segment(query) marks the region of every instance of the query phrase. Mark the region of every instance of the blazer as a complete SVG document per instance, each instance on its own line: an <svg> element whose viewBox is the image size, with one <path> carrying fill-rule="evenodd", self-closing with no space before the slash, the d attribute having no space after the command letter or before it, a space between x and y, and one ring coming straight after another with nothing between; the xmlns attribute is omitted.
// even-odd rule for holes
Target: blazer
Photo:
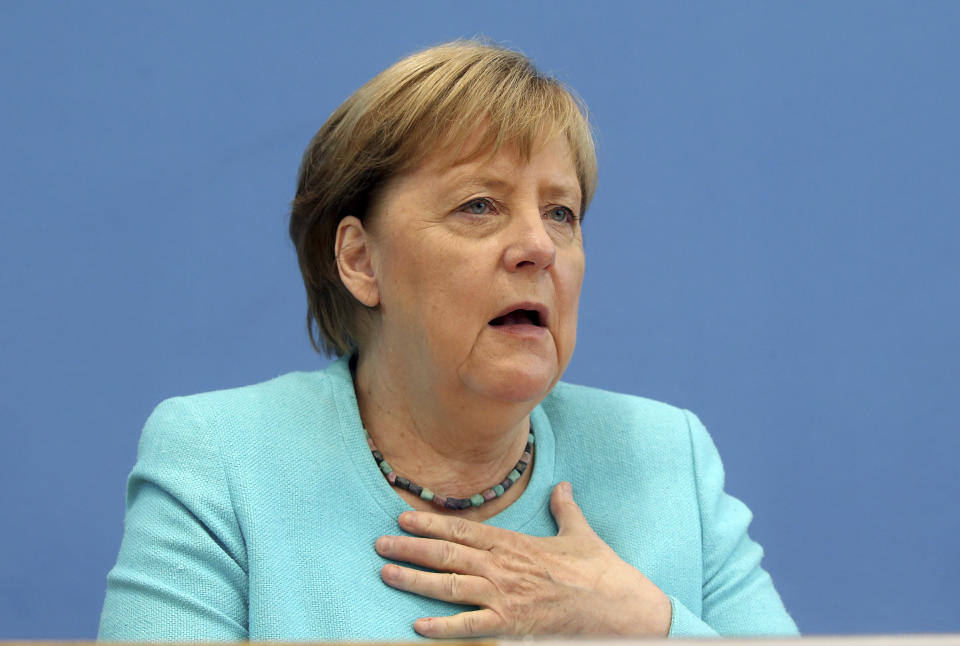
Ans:
<svg viewBox="0 0 960 646"><path fill-rule="evenodd" d="M347 359L342 358L321 371L290 373L257 385L166 400L149 416L140 441L137 460L128 481L124 536L116 565L110 572L98 637L110 640L419 640L411 625L417 617L459 613L465 608L396 590L381 582L379 570L386 561L373 550L377 536L400 533L396 516L410 508L384 479L366 443ZM557 530L547 502L556 482L571 481L576 500L593 528L621 558L639 569L669 596L673 609L670 636L796 635L796 628L761 563L762 549L746 533L752 515L744 504L724 492L724 468L707 430L692 413L655 401L560 382L531 414L537 445L529 484L518 500L486 523L537 536L555 535Z"/></svg>

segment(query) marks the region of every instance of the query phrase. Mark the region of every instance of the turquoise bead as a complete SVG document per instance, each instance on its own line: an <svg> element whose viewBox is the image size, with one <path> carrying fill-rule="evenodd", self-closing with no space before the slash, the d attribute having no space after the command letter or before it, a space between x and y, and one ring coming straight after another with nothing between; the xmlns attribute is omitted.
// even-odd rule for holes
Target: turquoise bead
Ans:
<svg viewBox="0 0 960 646"><path fill-rule="evenodd" d="M483 504L485 500L481 494L475 494L469 498L472 506L477 507Z"/></svg>
<svg viewBox="0 0 960 646"><path fill-rule="evenodd" d="M515 469L510 472L511 473L507 476L512 482L516 482L521 476L521 474Z"/></svg>
<svg viewBox="0 0 960 646"><path fill-rule="evenodd" d="M423 488L420 494L420 498L431 502L434 498L434 493L427 488Z"/></svg>
<svg viewBox="0 0 960 646"><path fill-rule="evenodd" d="M504 489L502 485L498 484L492 488L498 497L503 495L504 491Z"/></svg>
<svg viewBox="0 0 960 646"><path fill-rule="evenodd" d="M379 465L381 470L384 474L388 474L389 473L393 470L390 464L385 460L383 460Z"/></svg>

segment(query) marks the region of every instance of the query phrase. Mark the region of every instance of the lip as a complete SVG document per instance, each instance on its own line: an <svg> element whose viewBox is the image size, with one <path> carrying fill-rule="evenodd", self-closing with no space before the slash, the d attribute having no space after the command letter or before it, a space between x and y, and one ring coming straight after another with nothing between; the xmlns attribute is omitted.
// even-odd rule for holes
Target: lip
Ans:
<svg viewBox="0 0 960 646"><path fill-rule="evenodd" d="M539 317L540 322L540 326L520 325L492 326L490 327L509 328L523 328L534 327L535 329L546 330L549 325L549 310L543 303L529 301L515 303L508 306L495 315L491 320L502 317L515 310L528 310L537 312Z"/></svg>

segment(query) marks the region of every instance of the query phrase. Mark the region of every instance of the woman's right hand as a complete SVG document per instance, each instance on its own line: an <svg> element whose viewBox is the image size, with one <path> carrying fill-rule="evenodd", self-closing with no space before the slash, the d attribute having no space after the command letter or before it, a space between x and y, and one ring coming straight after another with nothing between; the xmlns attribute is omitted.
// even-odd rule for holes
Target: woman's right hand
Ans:
<svg viewBox="0 0 960 646"><path fill-rule="evenodd" d="M481 607L446 617L418 618L413 628L426 637L445 638L530 634L645 635L667 636L671 621L671 600L641 572L624 561L593 531L574 500L569 483L561 483L553 490L550 505L559 530L556 537L536 537L450 516L426 512L404 512L398 519L402 529L417 536L382 536L375 545L381 556L433 569L434 573L388 564L380 571L384 581L393 587L448 602Z"/></svg>

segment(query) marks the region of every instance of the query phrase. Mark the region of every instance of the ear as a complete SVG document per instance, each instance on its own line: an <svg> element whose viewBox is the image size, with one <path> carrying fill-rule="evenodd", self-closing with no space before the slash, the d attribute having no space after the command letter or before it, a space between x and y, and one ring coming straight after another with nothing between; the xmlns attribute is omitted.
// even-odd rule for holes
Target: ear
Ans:
<svg viewBox="0 0 960 646"><path fill-rule="evenodd" d="M374 307L379 304L380 298L372 254L371 240L361 221L356 216L346 216L340 222L337 229L335 243L335 256L341 281L357 300L368 307Z"/></svg>

